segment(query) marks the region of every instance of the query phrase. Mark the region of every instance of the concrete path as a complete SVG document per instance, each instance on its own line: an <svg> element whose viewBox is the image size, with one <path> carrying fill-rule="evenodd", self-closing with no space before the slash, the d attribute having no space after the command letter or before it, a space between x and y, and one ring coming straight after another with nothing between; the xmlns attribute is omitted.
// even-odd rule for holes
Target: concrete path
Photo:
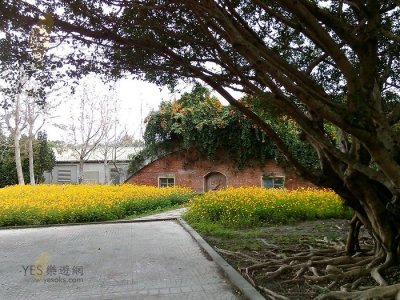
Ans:
<svg viewBox="0 0 400 300"><path fill-rule="evenodd" d="M183 213L187 211L187 208L180 208L178 209L171 210L164 212L155 214L138 218L137 218L133 220L142 221L154 221L159 220L176 219L182 216Z"/></svg>
<svg viewBox="0 0 400 300"><path fill-rule="evenodd" d="M175 220L165 221L84 225L0 230L0 299L129 299L212 299L242 299L214 261L209 258L185 229Z"/></svg>

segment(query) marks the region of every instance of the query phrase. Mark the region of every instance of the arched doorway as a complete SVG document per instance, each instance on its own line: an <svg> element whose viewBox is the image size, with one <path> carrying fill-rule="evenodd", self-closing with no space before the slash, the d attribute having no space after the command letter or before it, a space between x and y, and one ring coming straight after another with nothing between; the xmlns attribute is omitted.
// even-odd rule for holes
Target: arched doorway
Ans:
<svg viewBox="0 0 400 300"><path fill-rule="evenodd" d="M205 179L205 191L217 190L222 189L226 187L226 176L219 172L213 172L206 175L204 181Z"/></svg>

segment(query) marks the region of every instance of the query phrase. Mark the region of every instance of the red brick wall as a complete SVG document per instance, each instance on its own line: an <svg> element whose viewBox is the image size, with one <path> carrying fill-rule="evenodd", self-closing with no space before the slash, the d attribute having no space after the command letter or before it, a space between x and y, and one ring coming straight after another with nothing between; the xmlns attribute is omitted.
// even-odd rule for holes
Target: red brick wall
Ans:
<svg viewBox="0 0 400 300"><path fill-rule="evenodd" d="M226 176L226 182L227 186L237 187L244 186L261 186L262 182L262 176L265 174L274 174L274 176L285 176L285 187L289 189L294 189L301 186L312 186L312 184L299 178L292 172L289 173L279 166L274 164L272 160L267 162L262 170L258 166L251 168L245 168L239 171L230 163L213 162L203 159L198 159L195 152L183 150L178 152L173 153L163 158L157 160L148 165L136 173L127 180L127 183L142 185L158 186L158 177L175 177L175 185L189 187L196 191L204 191L205 177L212 172L219 172Z"/></svg>

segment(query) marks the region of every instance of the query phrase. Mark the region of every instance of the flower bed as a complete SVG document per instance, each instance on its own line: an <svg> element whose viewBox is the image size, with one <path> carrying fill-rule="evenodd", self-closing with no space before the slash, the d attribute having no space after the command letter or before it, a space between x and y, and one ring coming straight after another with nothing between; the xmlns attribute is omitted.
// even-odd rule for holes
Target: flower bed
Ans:
<svg viewBox="0 0 400 300"><path fill-rule="evenodd" d="M352 216L351 211L345 210L339 197L333 192L328 190L312 189L300 189L291 191L284 189L268 189L257 187L247 187L243 188L229 188L215 192L211 192L196 196L189 202L188 211L185 215L186 219L191 222L198 222L202 221L219 222L231 226L242 227L258 225L265 223L276 223L281 224L305 220L333 218L347 218Z"/></svg>
<svg viewBox="0 0 400 300"><path fill-rule="evenodd" d="M28 225L51 224L99 221L120 219L130 216L168 207L175 207L186 202L192 197L193 193L190 189L177 187L171 188L161 188L146 186L137 186L129 184L117 185L44 185L32 186L11 186L0 189L0 226Z"/></svg>

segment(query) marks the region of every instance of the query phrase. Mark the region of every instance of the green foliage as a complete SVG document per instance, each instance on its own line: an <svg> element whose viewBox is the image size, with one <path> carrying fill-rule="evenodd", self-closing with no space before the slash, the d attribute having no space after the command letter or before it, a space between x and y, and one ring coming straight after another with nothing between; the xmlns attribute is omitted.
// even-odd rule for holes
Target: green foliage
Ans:
<svg viewBox="0 0 400 300"><path fill-rule="evenodd" d="M54 152L50 146L47 140L47 136L46 132L39 132L37 139L36 147L34 147L34 161L35 177L37 182L44 182L43 173L46 171L50 172L56 164L56 160Z"/></svg>
<svg viewBox="0 0 400 300"><path fill-rule="evenodd" d="M47 136L44 132L38 133L38 139L33 141L34 159L34 173L36 182L39 183L44 181L43 173L46 171L50 171L56 164L54 151L49 146L47 140ZM10 145L13 145L13 141L10 137L1 148L3 158L0 162L0 188L6 186L18 184L17 172L15 162L15 153L14 148ZM20 140L21 148L21 160L24 178L25 182L29 182L29 160L27 146L27 139L24 135Z"/></svg>
<svg viewBox="0 0 400 300"><path fill-rule="evenodd" d="M219 159L233 162L238 169L248 166L263 166L267 158L274 158L277 163L284 160L284 158L262 129L232 106L223 106L217 98L212 96L207 88L197 84L190 93L185 93L180 99L170 102L162 102L158 111L153 111L146 120L147 125L144 137L146 146L145 150L131 159L130 168L132 172L140 168L142 162L147 159L165 154L175 149L196 147L200 155L211 160ZM273 109L265 105L263 100L250 97L245 97L240 101L263 117L279 134L286 145L300 161L310 168L316 166L317 160L315 152L309 145L299 141L298 137L300 130L292 120L276 113ZM222 158L218 149L224 149Z"/></svg>

